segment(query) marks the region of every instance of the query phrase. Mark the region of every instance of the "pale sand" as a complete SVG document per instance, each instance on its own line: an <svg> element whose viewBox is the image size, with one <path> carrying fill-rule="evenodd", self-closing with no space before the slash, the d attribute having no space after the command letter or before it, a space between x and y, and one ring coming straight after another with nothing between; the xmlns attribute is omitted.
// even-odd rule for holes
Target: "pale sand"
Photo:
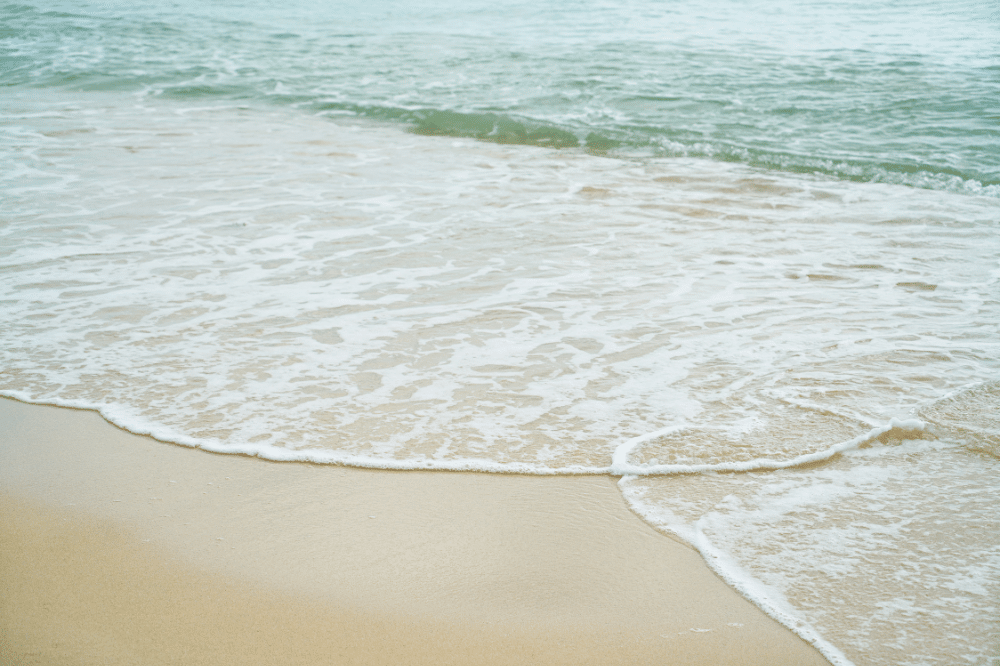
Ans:
<svg viewBox="0 0 1000 666"><path fill-rule="evenodd" d="M117 429L92 412L28 405L0 398L0 664L362 664L371 665L722 664L802 665L827 663L818 652L727 587L690 547L655 532L628 510L610 477L539 477L427 472L385 472L291 463L278 464L237 456L215 455L162 443Z"/></svg>

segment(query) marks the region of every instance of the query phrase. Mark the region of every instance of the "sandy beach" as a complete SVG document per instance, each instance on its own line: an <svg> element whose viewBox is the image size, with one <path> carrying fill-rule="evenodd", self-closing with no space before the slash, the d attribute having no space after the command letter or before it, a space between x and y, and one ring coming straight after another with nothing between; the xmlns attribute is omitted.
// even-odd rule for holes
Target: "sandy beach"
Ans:
<svg viewBox="0 0 1000 666"><path fill-rule="evenodd" d="M818 652L728 588L702 562L696 551L651 529L626 509L611 477L537 477L424 472L406 473L266 462L244 457L216 455L165 444L117 429L92 412L31 405L0 399L2 466L0 566L4 589L0 618L4 663L15 664L792 664L826 664Z"/></svg>

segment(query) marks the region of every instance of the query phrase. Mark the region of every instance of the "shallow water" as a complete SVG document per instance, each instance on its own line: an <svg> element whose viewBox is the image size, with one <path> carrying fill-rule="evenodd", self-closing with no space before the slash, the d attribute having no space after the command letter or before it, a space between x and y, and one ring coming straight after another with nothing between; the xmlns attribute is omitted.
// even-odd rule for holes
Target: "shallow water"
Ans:
<svg viewBox="0 0 1000 666"><path fill-rule="evenodd" d="M60 13L9 4L4 57L30 64L7 69L0 132L0 275L4 313L0 392L29 401L92 407L126 429L212 450L376 467L621 475L625 500L650 523L691 541L720 575L839 664L986 664L1000 653L1000 422L1000 255L997 136L987 100L998 83L986 50L995 22L969 33L983 8L889 4L901 20L894 27L855 5L814 35L806 18L836 11L823 3L770 4L767 9L564 6L507 8L505 27L485 28L491 9L369 6L370 16L300 5L283 12L247 7L149 9L116 21L114 8ZM812 79L809 98L792 74L829 66L830 58L850 62L849 90ZM680 97L666 105L620 104L626 90L647 87ZM817 108L801 121L779 109L808 98ZM892 72L892 66L948 89L947 95ZM707 91L743 102L714 112Z"/></svg>

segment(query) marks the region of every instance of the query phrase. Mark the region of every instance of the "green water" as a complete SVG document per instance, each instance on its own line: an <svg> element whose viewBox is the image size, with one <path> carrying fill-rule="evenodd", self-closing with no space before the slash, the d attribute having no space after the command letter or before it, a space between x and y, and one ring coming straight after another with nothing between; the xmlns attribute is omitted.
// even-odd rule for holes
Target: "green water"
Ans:
<svg viewBox="0 0 1000 666"><path fill-rule="evenodd" d="M540 3L312 2L221 2L206 6L194 2L8 4L1 9L0 86L128 92L146 96L290 106L308 113L357 116L407 124L414 132L645 155L706 157L787 171L824 174L856 181L878 181L999 196L1000 192L1000 9L990 3L906 1L862 2L604 2L597 0Z"/></svg>

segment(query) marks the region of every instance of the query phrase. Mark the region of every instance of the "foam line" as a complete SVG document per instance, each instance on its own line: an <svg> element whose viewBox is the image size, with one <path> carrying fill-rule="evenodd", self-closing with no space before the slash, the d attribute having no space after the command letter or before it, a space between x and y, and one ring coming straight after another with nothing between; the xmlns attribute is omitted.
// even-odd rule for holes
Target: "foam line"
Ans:
<svg viewBox="0 0 1000 666"><path fill-rule="evenodd" d="M775 460L767 458L761 458L748 461L736 461L727 463L643 465L635 465L628 462L629 455L640 444L686 428L688 426L675 426L644 435L628 440L617 447L612 457L611 474L623 476L641 476L683 474L710 472L740 472L784 469L827 460L843 452L854 449L894 429L925 432L927 428L927 424L917 418L904 420L893 418L887 424L876 427L864 434L850 440L838 443L820 451L801 455L788 460Z"/></svg>
<svg viewBox="0 0 1000 666"><path fill-rule="evenodd" d="M696 549L709 567L731 587L772 618L812 645L835 666L855 666L853 662L836 647L825 639L814 627L801 619L795 609L780 591L764 583L750 574L725 552L717 548L705 534L703 527L705 522L704 517L693 523L673 522L665 523L654 519L647 511L650 507L629 491L629 484L638 477L631 475L620 478L618 486L627 503L638 515L661 531L672 533Z"/></svg>
<svg viewBox="0 0 1000 666"><path fill-rule="evenodd" d="M686 539L697 549L708 566L730 586L775 620L789 629L814 647L835 666L856 666L840 650L825 640L821 636L812 626L798 618L791 607L776 593L748 574L727 555L714 546L699 527L703 519L695 524L693 532L694 540Z"/></svg>
<svg viewBox="0 0 1000 666"><path fill-rule="evenodd" d="M612 464L607 467L569 465L557 468L527 463L501 463L484 459L444 460L419 459L397 460L345 454L336 451L315 449L291 449L265 444L224 444L217 440L199 439L178 433L168 428L154 425L120 407L54 398L42 401L18 390L0 390L0 395L26 403L95 411L110 423L133 434L149 436L159 441L217 453L251 456L277 462L299 462L341 465L363 468L405 471L420 470L545 475L663 476L709 472L739 472L784 469L826 460L876 438L894 429L925 432L928 424L918 419L904 420L893 418L889 422L853 439L836 444L821 451L802 455L785 461L764 458L740 462L686 465L680 464L652 465L635 465L628 462L628 456L639 444L688 428L687 424L674 425L630 439L619 445L612 455Z"/></svg>
<svg viewBox="0 0 1000 666"><path fill-rule="evenodd" d="M50 399L44 401L32 399L28 394L14 390L0 390L0 395L26 403L92 411L96 412L112 425L137 435L148 436L161 442L199 449L214 453L243 455L278 462L299 462L348 466L361 468L400 471L418 470L540 475L611 475L610 468L573 465L555 468L525 463L501 463L483 459L470 459L445 461L428 459L398 460L343 454L332 450L308 449L297 450L265 444L244 444L228 445L216 440L199 439L184 435L167 428L150 424L120 408L94 405L78 400Z"/></svg>

